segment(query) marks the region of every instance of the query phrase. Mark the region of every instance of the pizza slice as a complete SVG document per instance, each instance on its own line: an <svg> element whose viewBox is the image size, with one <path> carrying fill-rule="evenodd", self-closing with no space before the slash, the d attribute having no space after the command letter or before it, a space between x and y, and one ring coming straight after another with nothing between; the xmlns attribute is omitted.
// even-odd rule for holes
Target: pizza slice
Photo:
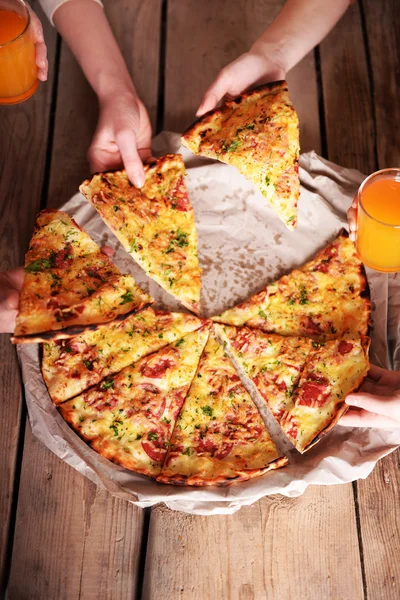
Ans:
<svg viewBox="0 0 400 600"><path fill-rule="evenodd" d="M239 326L244 325L287 336L307 336L317 340L323 340L347 336L356 338L368 334L371 308L368 285L363 265L357 255L354 244L350 240L347 233L343 231L334 241L302 267L291 272L242 303L213 318L216 322Z"/></svg>
<svg viewBox="0 0 400 600"><path fill-rule="evenodd" d="M307 450L335 425L347 409L345 397L360 386L369 369L368 355L369 337L350 340L331 340L319 343L306 338L284 337L246 328L215 326L217 332L227 345L234 358L252 380L284 432L300 452Z"/></svg>
<svg viewBox="0 0 400 600"><path fill-rule="evenodd" d="M277 81L244 93L233 100L225 102L222 107L209 112L187 130L181 138L182 144L196 154L216 159L236 167L241 174L254 183L289 229L294 229L297 223L297 204L300 192L300 182L298 172L299 148L299 134L298 117L290 99L286 81Z"/></svg>
<svg viewBox="0 0 400 600"><path fill-rule="evenodd" d="M145 165L145 183L142 189L135 188L130 182L125 171L119 171L97 174L82 183L79 189L94 207L125 248L149 276L168 292L175 296L188 308L196 313L199 311L201 276L197 252L197 237L194 212L189 200L184 181L185 169L181 155L168 154L151 165Z"/></svg>
<svg viewBox="0 0 400 600"><path fill-rule="evenodd" d="M246 480L288 463L286 458L280 458L277 450L254 403L242 384L233 366L225 354L223 348L211 333L200 361L199 366L174 430L168 453L158 480L165 483L201 486L214 484L225 485L235 481Z"/></svg>
<svg viewBox="0 0 400 600"><path fill-rule="evenodd" d="M75 325L88 325L105 323L151 303L153 299L139 288L131 275L122 275L97 245L86 233L67 213L49 209L43 211L38 215L33 236L25 260L25 271L14 335L13 342L30 341L29 335L58 330Z"/></svg>
<svg viewBox="0 0 400 600"><path fill-rule="evenodd" d="M84 390L98 383L107 376L114 374L143 357L181 338L186 334L196 330L208 323L192 315L177 313L159 313L149 307L139 313L130 315L123 321L109 324L70 339L43 344L42 373L50 395L54 403L58 404L79 394Z"/></svg>
<svg viewBox="0 0 400 600"><path fill-rule="evenodd" d="M203 328L190 334L125 368L116 376L107 378L93 388L59 406L62 416L93 449L106 458L128 469L154 477L160 474L175 423L197 368L199 359L209 334L208 327Z"/></svg>

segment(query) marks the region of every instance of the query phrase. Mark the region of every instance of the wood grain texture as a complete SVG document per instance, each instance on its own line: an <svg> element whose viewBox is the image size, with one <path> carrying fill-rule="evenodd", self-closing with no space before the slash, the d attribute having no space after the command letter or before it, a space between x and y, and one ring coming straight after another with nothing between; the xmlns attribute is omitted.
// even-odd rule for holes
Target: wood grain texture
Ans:
<svg viewBox="0 0 400 600"><path fill-rule="evenodd" d="M27 434L25 439L9 590L9 598L19 600L23 598L64 599L78 598L86 600L134 598L136 592L138 563L144 514L140 509L99 489L83 476L56 457L33 437L27 424ZM68 50L63 47L59 75L50 184L49 205L56 206L67 200L87 173L85 157L95 123L96 105L94 96ZM138 88L150 107L154 119L157 102L160 2L156 0L144 3L139 0L132 2L127 1L117 3L105 2L115 33L130 67L134 60Z"/></svg>
<svg viewBox="0 0 400 600"><path fill-rule="evenodd" d="M181 132L194 121L196 110L207 88L213 81L221 69L247 50L273 19L284 3L284 0L250 0L238 0L234 2L227 0L203 0L199 2L195 0L170 0L168 4L167 25L167 37L164 129ZM311 53L288 74L291 97L301 118L301 144L303 151L320 148L320 140L316 81L314 61Z"/></svg>
<svg viewBox="0 0 400 600"><path fill-rule="evenodd" d="M86 155L97 124L98 109L96 96L90 87L69 48L63 43L61 54L54 137L48 206L57 207L66 202L72 195L76 193L81 182L88 176L89 168ZM104 1L105 10L139 94L146 106L154 129L156 125L158 90L158 77L161 0L120 0L116 2Z"/></svg>
<svg viewBox="0 0 400 600"><path fill-rule="evenodd" d="M366 173L374 170L374 126L367 66L360 14L359 3L354 3L339 23L320 45L321 66L328 152L328 159L345 167L354 168Z"/></svg>
<svg viewBox="0 0 400 600"><path fill-rule="evenodd" d="M357 488L367 592L368 598L376 598L388 600L397 600L400 596L400 566L398 558L400 554L400 453L399 450L379 462L368 480L357 482ZM387 0L380 2L369 0L363 0L366 29L371 66L373 107L376 119L376 142L377 162L373 169L400 165L400 152L398 130L398 125L400 118L400 108L398 97L400 70L400 15L398 2Z"/></svg>
<svg viewBox="0 0 400 600"><path fill-rule="evenodd" d="M40 204L46 155L46 144L49 121L54 61L50 60L49 78L47 84L39 84L39 88L31 99L19 105L0 106L0 269L5 270L23 264L24 255L29 242L36 213ZM22 400L19 371L15 351L10 342L9 335L3 334L0 338L0 377L2 384L0 407L0 420L3 428L0 440L0 591L6 578L5 565L10 522L12 497L16 466L17 446L20 433ZM44 31L50 54L54 56L56 36L51 27L45 24ZM32 2L32 7L41 15L37 2Z"/></svg>
<svg viewBox="0 0 400 600"><path fill-rule="evenodd" d="M301 598L305 600L351 598L355 600L363 600L363 594L356 528L353 510L351 485L350 486L312 487L300 498L269 497L249 507L244 507L235 515L204 517L175 513L163 507L152 509L143 595L144 600L155 600L163 589L162 600L174 600L181 598L188 600L212 600L217 597L223 600L285 600Z"/></svg>

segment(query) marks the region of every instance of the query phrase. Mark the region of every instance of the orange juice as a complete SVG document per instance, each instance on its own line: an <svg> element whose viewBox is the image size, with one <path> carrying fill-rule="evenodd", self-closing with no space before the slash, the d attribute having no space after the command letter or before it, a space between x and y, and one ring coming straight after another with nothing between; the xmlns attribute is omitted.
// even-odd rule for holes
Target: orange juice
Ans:
<svg viewBox="0 0 400 600"><path fill-rule="evenodd" d="M35 49L32 37L29 14L24 3L16 0L11 4L15 11L4 7L10 5L10 1L6 2L0 0L0 104L13 104L29 98L35 91L38 85Z"/></svg>
<svg viewBox="0 0 400 600"><path fill-rule="evenodd" d="M389 272L400 271L400 169L386 169L369 176L361 186L358 197L358 225L356 246L361 259L368 266L380 271Z"/></svg>

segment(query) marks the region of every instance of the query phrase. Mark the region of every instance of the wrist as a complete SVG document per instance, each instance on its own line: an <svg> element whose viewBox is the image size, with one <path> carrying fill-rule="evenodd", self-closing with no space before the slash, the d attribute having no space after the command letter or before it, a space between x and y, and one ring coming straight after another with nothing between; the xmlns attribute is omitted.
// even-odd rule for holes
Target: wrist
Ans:
<svg viewBox="0 0 400 600"><path fill-rule="evenodd" d="M285 75L291 67L285 52L284 53L283 45L278 42L270 40L265 40L261 38L253 44L249 51L250 54L260 57L276 67L276 71L284 74Z"/></svg>
<svg viewBox="0 0 400 600"><path fill-rule="evenodd" d="M133 84L129 77L127 78L116 78L113 76L108 76L103 73L99 84L95 86L95 91L98 97L100 104L104 104L116 99L127 98L132 101L138 101L138 96Z"/></svg>

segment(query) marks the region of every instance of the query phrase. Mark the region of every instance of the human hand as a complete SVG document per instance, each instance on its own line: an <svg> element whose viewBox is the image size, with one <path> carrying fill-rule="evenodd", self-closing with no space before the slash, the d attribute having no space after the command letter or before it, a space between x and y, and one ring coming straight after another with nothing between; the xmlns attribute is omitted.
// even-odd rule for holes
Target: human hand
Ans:
<svg viewBox="0 0 400 600"><path fill-rule="evenodd" d="M357 206L358 200L356 195L353 200L351 206L347 212L347 216L349 227L349 235L350 239L354 242L356 241L357 227Z"/></svg>
<svg viewBox="0 0 400 600"><path fill-rule="evenodd" d="M32 31L34 44L35 44L36 56L36 64L38 68L38 79L42 81L46 81L48 73L47 48L44 39L42 24L37 16L27 4L30 14Z"/></svg>
<svg viewBox="0 0 400 600"><path fill-rule="evenodd" d="M277 56L276 52L261 44L255 44L250 50L222 69L216 79L207 90L201 103L197 111L196 116L201 116L207 112L215 108L218 103L223 97L233 98L250 88L265 83L284 79L286 70L281 59Z"/></svg>
<svg viewBox="0 0 400 600"><path fill-rule="evenodd" d="M18 311L19 301L19 296L22 288L24 277L24 267L20 267L4 272L0 272L0 333L12 333L15 328L15 322ZM114 250L109 246L103 246L101 249L102 253L110 257L114 254Z"/></svg>
<svg viewBox="0 0 400 600"><path fill-rule="evenodd" d="M132 92L124 94L115 93L100 101L100 115L98 125L88 153L88 158L92 172L97 172L119 168L123 164L130 180L137 187L142 187L145 179L143 163L151 157L151 124L146 110L143 104Z"/></svg>
<svg viewBox="0 0 400 600"><path fill-rule="evenodd" d="M400 371L389 371L373 365L371 366L368 376L361 388L360 392L348 395L345 403L352 407L358 407L349 409L345 415L340 419L339 424L344 426L353 427L371 427L385 429L400 428Z"/></svg>

